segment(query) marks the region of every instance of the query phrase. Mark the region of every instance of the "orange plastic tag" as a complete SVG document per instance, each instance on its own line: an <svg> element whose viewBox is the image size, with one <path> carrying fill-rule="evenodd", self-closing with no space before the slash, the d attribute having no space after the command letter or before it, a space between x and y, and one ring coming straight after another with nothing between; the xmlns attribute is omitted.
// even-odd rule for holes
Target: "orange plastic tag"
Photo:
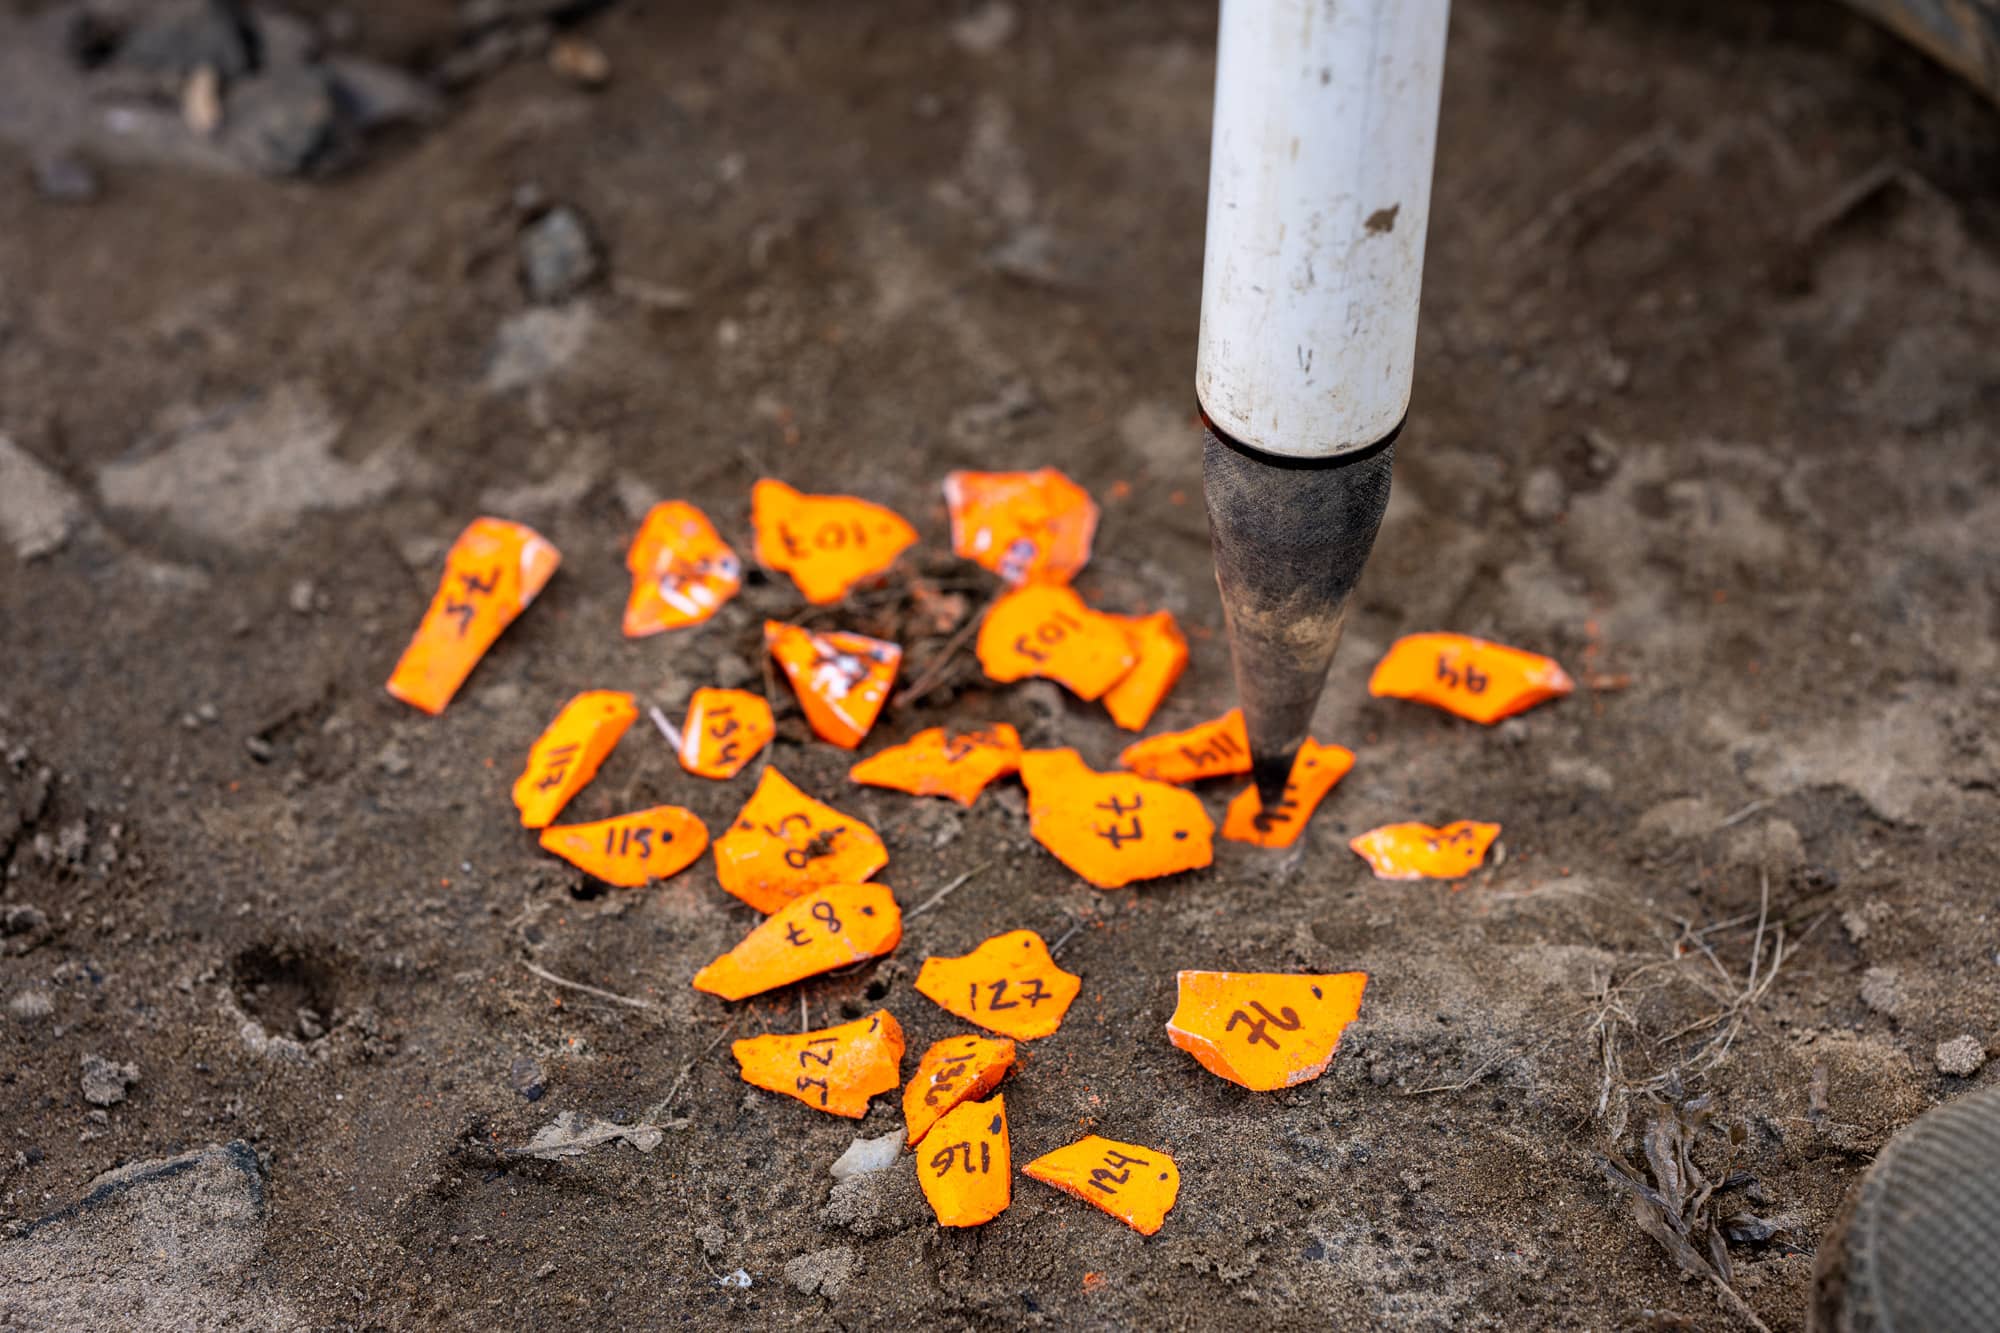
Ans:
<svg viewBox="0 0 2000 1333"><path fill-rule="evenodd" d="M1086 766L1074 749L1024 751L1020 771L1028 793L1031 832L1040 843L1090 884L1106 890L1211 864L1214 824L1193 793L1129 773L1097 773Z"/></svg>
<svg viewBox="0 0 2000 1333"><path fill-rule="evenodd" d="M872 1096L895 1090L900 1082L900 1064L904 1051L904 1038L896 1019L884 1009L862 1018L836 1027L798 1034L771 1034L734 1041L731 1046L745 1083L790 1096L833 1115L857 1119L866 1115Z"/></svg>
<svg viewBox="0 0 2000 1333"><path fill-rule="evenodd" d="M1167 1153L1092 1135L1039 1157L1024 1167L1022 1173L1095 1206L1146 1236L1155 1234L1176 1202L1180 1180L1177 1166Z"/></svg>
<svg viewBox="0 0 2000 1333"><path fill-rule="evenodd" d="M1369 864L1378 878L1389 880L1459 879L1478 869L1502 828L1498 824L1459 820L1440 829L1414 822L1382 826L1352 838L1349 846Z"/></svg>
<svg viewBox="0 0 2000 1333"><path fill-rule="evenodd" d="M1004 723L974 731L950 735L940 726L921 731L904 744L884 750L852 767L848 776L854 781L923 796L945 796L969 807L991 781L1018 770L1021 747L1017 731Z"/></svg>
<svg viewBox="0 0 2000 1333"><path fill-rule="evenodd" d="M1221 717L1179 732L1164 733L1130 745L1119 755L1120 764L1146 778L1175 784L1250 772L1251 760L1243 716L1240 709L1233 709Z"/></svg>
<svg viewBox="0 0 2000 1333"><path fill-rule="evenodd" d="M900 553L918 540L915 528L892 510L850 496L808 496L781 482L764 478L753 486L752 503L757 558L766 568L790 574L803 596L814 605L835 602L857 583L890 567Z"/></svg>
<svg viewBox="0 0 2000 1333"><path fill-rule="evenodd" d="M951 517L954 553L994 572L1011 584L1034 582L1066 583L1088 562L1099 510L1086 492L1058 470L1045 468L1032 472L951 472L945 479L944 490Z"/></svg>
<svg viewBox="0 0 2000 1333"><path fill-rule="evenodd" d="M591 823L545 827L539 839L541 846L603 881L622 887L641 887L651 881L668 879L698 859L709 843L708 829L695 814L678 806L663 805Z"/></svg>
<svg viewBox="0 0 2000 1333"><path fill-rule="evenodd" d="M1162 611L1140 617L1113 617L1124 625L1138 658L1132 669L1103 695L1103 701L1116 724L1127 731L1143 731L1158 706L1181 677L1189 658L1188 642L1170 612Z"/></svg>
<svg viewBox="0 0 2000 1333"><path fill-rule="evenodd" d="M1097 699L1128 673L1137 659L1125 629L1118 619L1089 609L1071 588L1054 585L1029 585L998 599L986 614L977 637L977 655L989 678L1005 683L1036 675L1056 680L1085 700Z"/></svg>
<svg viewBox="0 0 2000 1333"><path fill-rule="evenodd" d="M1294 843L1323 799L1354 765L1354 753L1338 745L1320 746L1309 738L1304 741L1294 763L1277 810L1265 813L1255 784L1238 794L1228 807L1223 828L1224 838L1267 848L1287 848Z"/></svg>
<svg viewBox="0 0 2000 1333"><path fill-rule="evenodd" d="M908 1145L914 1148L942 1116L966 1100L981 1098L998 1085L1014 1061L1015 1047L1011 1040L965 1035L939 1040L928 1049L903 1093Z"/></svg>
<svg viewBox="0 0 2000 1333"><path fill-rule="evenodd" d="M705 622L741 588L741 562L700 509L684 501L668 501L652 506L626 554L632 583L622 629L627 637L641 637Z"/></svg>
<svg viewBox="0 0 2000 1333"><path fill-rule="evenodd" d="M524 828L543 828L550 824L566 803L592 779L600 766L638 714L632 694L597 689L574 696L534 742L525 768L511 790Z"/></svg>
<svg viewBox="0 0 2000 1333"><path fill-rule="evenodd" d="M927 957L920 970L915 989L950 1012L988 1030L1016 1039L1036 1039L1054 1034L1081 988L1081 977L1062 970L1052 958L1042 937L1032 930L1018 930L990 938L965 957Z"/></svg>
<svg viewBox="0 0 2000 1333"><path fill-rule="evenodd" d="M694 775L721 780L733 778L775 737L775 726L771 706L762 695L740 690L704 687L696 690L691 698L681 734L679 758L684 769Z"/></svg>
<svg viewBox="0 0 2000 1333"><path fill-rule="evenodd" d="M1400 638L1371 674L1370 695L1421 701L1488 726L1548 700L1570 694L1575 686L1566 672L1551 658L1462 635L1425 632Z"/></svg>
<svg viewBox="0 0 2000 1333"><path fill-rule="evenodd" d="M766 645L794 687L809 724L819 737L849 750L857 747L874 723L887 700L903 654L896 644L848 632L817 633L776 621L766 621Z"/></svg>
<svg viewBox="0 0 2000 1333"><path fill-rule="evenodd" d="M886 954L895 948L902 934L901 912L888 886L877 883L832 885L790 902L751 931L736 947L699 971L692 981L695 989L737 1001L813 975Z"/></svg>
<svg viewBox="0 0 2000 1333"><path fill-rule="evenodd" d="M997 1094L986 1102L963 1102L937 1122L917 1160L919 1183L940 1224L949 1227L977 1226L991 1220L1007 1208L1011 1200L1010 1150L1003 1095Z"/></svg>
<svg viewBox="0 0 2000 1333"><path fill-rule="evenodd" d="M771 914L797 898L828 884L864 882L887 863L886 848L870 826L806 795L773 766L766 767L754 793L715 846L716 874L721 888L761 912Z"/></svg>
<svg viewBox="0 0 2000 1333"><path fill-rule="evenodd" d="M1356 1018L1368 975L1360 972L1316 975L1183 971L1178 974L1178 1005L1166 1028L1173 1044L1186 1051L1213 1074L1257 1092L1293 1087L1319 1077L1330 1063L1346 1026Z"/></svg>
<svg viewBox="0 0 2000 1333"><path fill-rule="evenodd" d="M488 648L537 596L561 562L558 550L531 528L504 520L482 517L469 524L451 546L437 592L387 683L389 694L434 716L442 711Z"/></svg>

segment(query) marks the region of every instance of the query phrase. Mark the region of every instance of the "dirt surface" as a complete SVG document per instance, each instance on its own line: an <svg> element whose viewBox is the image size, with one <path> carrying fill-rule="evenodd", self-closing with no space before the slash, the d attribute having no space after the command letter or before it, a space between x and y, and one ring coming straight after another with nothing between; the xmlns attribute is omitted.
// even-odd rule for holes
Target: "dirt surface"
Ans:
<svg viewBox="0 0 2000 1333"><path fill-rule="evenodd" d="M687 984L753 923L702 864L652 890L600 892L517 828L507 794L530 738L575 690L628 688L675 714L690 688L756 669L761 618L802 611L788 581L758 582L700 631L623 641L624 543L652 498L693 499L746 551L748 486L761 473L888 502L924 532L928 576L980 604L992 582L950 560L938 482L951 467L1063 466L1105 506L1085 597L1111 610L1173 609L1191 632L1195 660L1156 725L1187 725L1232 702L1200 498L1191 398L1213 26L1210 7L626 6L581 24L613 66L599 91L521 59L454 93L440 122L379 141L344 171L302 183L210 165L99 157L96 200L66 204L31 185L36 143L0 142L0 595L1 1211L21 1237L117 1166L242 1140L262 1166L255 1305L317 1327L776 1325L1722 1328L1741 1320L1712 1283L1682 1277L1602 1167L1675 1097L1712 1097L1693 1154L1727 1189L1734 1291L1771 1328L1800 1328L1812 1251L1852 1181L1896 1128L1980 1080L1937 1045L2000 1028L1992 863L2000 835L2000 483L1995 116L1919 59L1832 5L1465 3L1454 13L1415 407L1399 449L1395 497L1315 730L1360 758L1292 855L1221 844L1212 869L1129 891L1092 891L1031 842L1011 783L968 811L850 785L846 756L786 722L772 762L883 833L906 908L976 869L884 962L732 1007ZM1005 1085L1017 1163L1090 1130L1171 1151L1184 1174L1179 1207L1151 1240L1030 1180L992 1225L946 1233L925 1212L909 1163L828 1192L849 1140L900 1126L894 1098L844 1122L742 1085L721 1039L891 1009L918 1053L959 1025L911 988L919 962L1022 926L1057 942L1084 995ZM1244 1093L1167 1044L1176 969L1367 970L1367 1002L1327 1076L1284 1095ZM531 522L561 546L563 570L438 719L382 691L458 528L483 511ZM1365 695L1366 671L1397 634L1471 631L1557 655L1586 687L1493 731ZM931 725L1003 720L1108 765L1127 736L1053 687L983 688L960 672L924 706L892 710L869 748ZM1505 853L1462 887L1375 882L1344 842L1379 822L1500 821ZM722 827L751 787L690 779L642 726L571 808L585 818L671 801ZM604 271L560 304L524 296L516 232L546 202L587 217ZM354 48L390 62L432 59L447 9L387 2L344 7ZM505 1157L564 1111L630 1123L674 1093L651 1152L615 1141L554 1162ZM901 581L817 622L863 626L898 613ZM0 1304L27 1327L66 1307L11 1279ZM550 985L525 963L645 1005ZM909 675L943 644L913 630Z"/></svg>

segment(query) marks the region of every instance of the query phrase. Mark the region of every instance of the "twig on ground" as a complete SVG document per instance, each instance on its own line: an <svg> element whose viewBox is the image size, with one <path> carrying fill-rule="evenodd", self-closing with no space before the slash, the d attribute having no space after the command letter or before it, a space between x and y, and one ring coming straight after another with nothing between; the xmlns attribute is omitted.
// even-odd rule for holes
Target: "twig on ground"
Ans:
<svg viewBox="0 0 2000 1333"><path fill-rule="evenodd" d="M946 669L966 643L976 632L998 595L998 593L983 606L969 615L965 625L961 626L927 663L922 673L892 701L894 707L901 708L920 698L940 682Z"/></svg>
<svg viewBox="0 0 2000 1333"><path fill-rule="evenodd" d="M658 1006L653 1002L626 996L601 988L559 976L529 959L520 959L522 966L537 977L554 985L578 991L611 1002L642 1010L655 1010Z"/></svg>
<svg viewBox="0 0 2000 1333"><path fill-rule="evenodd" d="M961 874L920 905L902 915L905 923L938 905L948 896L994 864L990 861Z"/></svg>

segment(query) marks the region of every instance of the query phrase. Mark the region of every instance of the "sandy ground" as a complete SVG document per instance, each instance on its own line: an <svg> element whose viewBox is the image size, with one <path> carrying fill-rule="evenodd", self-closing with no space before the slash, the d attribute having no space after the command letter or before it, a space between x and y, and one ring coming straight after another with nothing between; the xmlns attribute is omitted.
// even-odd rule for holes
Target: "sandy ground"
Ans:
<svg viewBox="0 0 2000 1333"><path fill-rule="evenodd" d="M572 691L621 687L676 713L688 690L756 661L760 619L801 610L788 581L758 583L698 632L622 641L623 543L653 498L695 500L747 551L747 488L759 474L880 499L918 523L930 573L982 600L991 581L949 561L939 481L951 467L1064 466L1105 506L1096 558L1079 585L1094 605L1179 614L1196 652L1158 725L1187 725L1231 703L1190 419L1213 21L1209 6L629 5L583 23L614 67L598 92L522 60L452 97L443 119L312 183L100 154L94 203L54 203L29 184L33 141L0 142L0 737L0 1042L0 1322L47 1327L122 1254L157 1265L123 1319L337 1327L776 1325L1724 1328L1743 1320L1711 1283L1681 1276L1602 1168L1677 1098L1711 1098L1693 1153L1725 1190L1734 1292L1771 1328L1800 1328L1812 1252L1848 1187L1893 1130L1977 1080L1939 1072L1939 1042L2000 1037L1993 857L2000 840L2000 455L1993 443L2000 291L1993 114L1920 60L1831 5L1461 3L1454 15L1418 379L1392 506L1316 727L1360 758L1293 855L1222 845L1211 870L1100 894L1031 843L1017 789L957 809L849 785L845 757L786 722L773 762L882 831L905 905L976 869L882 964L731 1007L686 983L753 923L702 864L663 887L605 893L536 849L506 799L529 739ZM719 1039L891 1008L918 1052L959 1026L911 988L919 961L1022 926L1059 940L1084 995L1005 1086L1018 1161L1089 1130L1170 1150L1185 1177L1178 1209L1151 1240L1026 1179L994 1224L941 1232L903 1165L828 1194L841 1150L901 1124L892 1097L851 1123L745 1088ZM1366 1006L1327 1076L1287 1094L1244 1093L1167 1044L1181 967L1370 972ZM483 511L532 522L562 547L564 569L438 720L382 691L457 529ZM1402 632L1471 631L1554 654L1593 687L1493 731L1365 695L1368 666ZM172 1256L62 1211L110 1169L235 1141L182 1180L255 1195ZM1004 720L1107 765L1126 737L1050 687L986 688L963 671L924 706L891 712L870 747L934 724ZM1499 820L1505 855L1460 888L1375 882L1345 839L1393 818ZM607 275L571 301L530 304L515 259L524 202L580 209L604 246ZM720 828L750 788L692 779L640 728L571 811L681 802ZM663 1140L544 1163L502 1155L566 1110L628 1123L674 1091ZM350 6L356 49L408 61L451 29L446 6ZM135 1067L122 1101L85 1101L85 1056ZM526 962L647 1006L550 986Z"/></svg>

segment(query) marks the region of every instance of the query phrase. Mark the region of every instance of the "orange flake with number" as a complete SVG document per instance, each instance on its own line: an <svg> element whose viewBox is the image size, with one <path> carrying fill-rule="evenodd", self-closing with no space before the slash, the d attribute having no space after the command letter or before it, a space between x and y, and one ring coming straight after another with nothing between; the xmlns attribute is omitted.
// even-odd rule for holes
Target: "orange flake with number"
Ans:
<svg viewBox="0 0 2000 1333"><path fill-rule="evenodd" d="M857 583L889 568L903 550L917 542L916 530L890 509L852 497L806 495L781 482L765 478L753 486L752 505L758 561L770 569L790 574L803 596L814 605L835 602Z"/></svg>
<svg viewBox="0 0 2000 1333"><path fill-rule="evenodd" d="M540 834L540 845L602 881L622 887L642 887L651 881L668 879L698 859L709 843L709 832L700 818L684 808L664 805L591 823L549 826Z"/></svg>
<svg viewBox="0 0 2000 1333"><path fill-rule="evenodd" d="M801 896L828 884L864 882L888 862L882 838L867 824L808 796L773 766L766 767L753 794L715 846L716 874L721 888L759 911L770 915Z"/></svg>
<svg viewBox="0 0 2000 1333"><path fill-rule="evenodd" d="M969 808L983 789L997 778L1018 771L1021 747L1017 731L1005 723L973 731L949 734L941 726L921 731L904 744L884 750L852 767L848 776L855 781L924 796L946 796Z"/></svg>
<svg viewBox="0 0 2000 1333"><path fill-rule="evenodd" d="M992 1032L1018 1039L1036 1039L1054 1034L1081 988L1081 977L1062 970L1053 960L1042 937L1032 930L1018 930L990 938L965 957L927 957L920 970L915 989L948 1011Z"/></svg>
<svg viewBox="0 0 2000 1333"><path fill-rule="evenodd" d="M1027 790L1031 831L1036 840L1087 881L1103 890L1206 866L1212 862L1214 825L1198 798L1188 791L1127 772L1099 773L1086 766L1074 749L1030 750L1022 755L1021 774Z"/></svg>
<svg viewBox="0 0 2000 1333"><path fill-rule="evenodd" d="M1118 757L1121 765L1145 778L1176 784L1250 772L1251 762L1244 720L1240 709L1233 709L1221 717L1178 732L1164 733L1127 746Z"/></svg>
<svg viewBox="0 0 2000 1333"><path fill-rule="evenodd" d="M531 528L505 520L482 516L468 525L450 548L438 590L387 683L389 694L432 715L440 714L489 647L538 595L560 564L559 551Z"/></svg>
<svg viewBox="0 0 2000 1333"><path fill-rule="evenodd" d="M1099 512L1089 494L1057 469L1045 468L1032 472L951 472L945 479L944 490L951 517L954 551L1016 585L1029 582L1067 583L1088 561Z"/></svg>
<svg viewBox="0 0 2000 1333"><path fill-rule="evenodd" d="M736 947L699 971L692 980L694 988L732 1000L740 1000L808 977L887 954L897 946L902 934L901 912L889 888L879 883L832 885L791 901L752 930Z"/></svg>
<svg viewBox="0 0 2000 1333"><path fill-rule="evenodd" d="M740 690L704 687L693 692L684 722L678 754L683 769L695 775L720 780L732 779L775 737L775 725L770 705L763 695Z"/></svg>
<svg viewBox="0 0 2000 1333"><path fill-rule="evenodd" d="M1029 585L1001 597L989 609L979 629L975 651L989 678L1005 683L1037 675L1057 681L1085 700L1096 700L1129 672L1138 658L1120 619L1091 610L1071 588L1056 585Z"/></svg>
<svg viewBox="0 0 2000 1333"><path fill-rule="evenodd" d="M940 1119L929 1134L925 1148L916 1155L919 1183L941 1226L951 1227L977 1226L993 1219L1007 1208L1011 1200L1010 1149L1003 1094L997 1094L987 1102L964 1102Z"/></svg>
<svg viewBox="0 0 2000 1333"><path fill-rule="evenodd" d="M628 550L626 563L633 579L623 623L624 635L636 638L703 623L740 590L742 570L740 560L701 510L683 501L666 501L652 506Z"/></svg>
<svg viewBox="0 0 2000 1333"><path fill-rule="evenodd" d="M1548 657L1458 634L1424 633L1401 637L1376 667L1369 682L1370 695L1414 700L1435 706L1487 726L1573 691L1573 681L1558 663Z"/></svg>
<svg viewBox="0 0 2000 1333"><path fill-rule="evenodd" d="M1319 1077L1331 1062L1345 1027L1357 1017L1368 974L1265 974L1182 970L1178 975L1178 1005L1166 1028L1171 1041L1216 1075L1256 1092L1289 1088Z"/></svg>
<svg viewBox="0 0 2000 1333"><path fill-rule="evenodd" d="M1228 807L1222 832L1226 839L1267 848L1287 848L1294 843L1323 799L1353 766L1355 755L1344 747L1334 745L1320 746L1309 738L1304 741L1291 771L1278 809L1268 813L1263 810L1260 796L1254 784L1237 795Z"/></svg>
<svg viewBox="0 0 2000 1333"><path fill-rule="evenodd" d="M810 726L823 739L847 749L856 748L875 722L885 704L900 664L903 650L896 644L853 633L835 631L820 633L775 621L766 621L766 645L793 685Z"/></svg>
<svg viewBox="0 0 2000 1333"><path fill-rule="evenodd" d="M1349 847L1369 863L1378 878L1389 880L1459 879L1481 866L1489 849L1502 830L1500 824L1460 821L1438 828L1414 822L1382 826L1351 839Z"/></svg>
<svg viewBox="0 0 2000 1333"><path fill-rule="evenodd" d="M545 828L577 792L587 785L638 714L632 694L598 689L573 696L533 744L524 770L511 790L524 828Z"/></svg>
<svg viewBox="0 0 2000 1333"><path fill-rule="evenodd" d="M1095 1206L1144 1235L1155 1235L1176 1202L1180 1180L1176 1163L1167 1154L1148 1148L1091 1135L1039 1157L1023 1168L1023 1174Z"/></svg>
<svg viewBox="0 0 2000 1333"><path fill-rule="evenodd" d="M1128 731L1142 731L1184 671L1189 657L1188 642L1171 613L1163 611L1140 617L1113 617L1124 625L1138 659L1132 669L1105 693L1103 700L1116 725Z"/></svg>
<svg viewBox="0 0 2000 1333"><path fill-rule="evenodd" d="M981 1098L998 1085L1014 1062L1015 1046L1011 1040L965 1035L939 1040L928 1049L902 1095L908 1145L914 1149L941 1117L965 1101Z"/></svg>
<svg viewBox="0 0 2000 1333"><path fill-rule="evenodd" d="M857 1119L866 1115L872 1096L895 1090L900 1083L900 1063L905 1049L903 1034L895 1018L884 1009L837 1027L796 1034L770 1034L735 1041L731 1046L743 1080L757 1087L797 1098L805 1104L833 1115Z"/></svg>

